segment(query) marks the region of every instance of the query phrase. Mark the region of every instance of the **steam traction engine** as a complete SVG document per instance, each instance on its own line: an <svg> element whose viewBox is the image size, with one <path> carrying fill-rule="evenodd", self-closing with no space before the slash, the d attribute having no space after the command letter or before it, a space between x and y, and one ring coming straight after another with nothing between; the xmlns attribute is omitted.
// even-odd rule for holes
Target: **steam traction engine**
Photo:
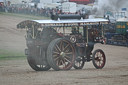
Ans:
<svg viewBox="0 0 128 85"><path fill-rule="evenodd" d="M102 28L109 22L105 19L79 19L81 20L76 19L60 20L62 19L58 20L37 20L29 21L31 20L24 21L18 24L17 27L18 28L22 29L26 29L26 43L28 48L26 49L25 50L25 54L27 55L27 59L29 64L31 68L37 71L46 71L52 68L55 70L68 70L72 68L73 67L76 69L82 69L84 65L85 61L86 62L92 61L94 66L98 69L102 69L104 67L106 60L106 58L104 52L100 49L95 50L92 54L92 52L95 43L100 42L103 36L102 35L103 33Z"/></svg>

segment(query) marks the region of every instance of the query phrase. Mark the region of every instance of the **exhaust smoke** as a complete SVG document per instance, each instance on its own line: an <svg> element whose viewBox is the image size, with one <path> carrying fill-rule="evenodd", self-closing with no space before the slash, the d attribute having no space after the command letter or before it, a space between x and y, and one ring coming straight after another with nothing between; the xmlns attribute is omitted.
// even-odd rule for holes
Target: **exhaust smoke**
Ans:
<svg viewBox="0 0 128 85"><path fill-rule="evenodd" d="M98 0L95 4L92 11L93 15L94 14L102 16L101 15L103 16L106 11L120 12L122 8L127 8L128 5L128 1L126 0ZM128 10L128 9L127 9L127 10Z"/></svg>

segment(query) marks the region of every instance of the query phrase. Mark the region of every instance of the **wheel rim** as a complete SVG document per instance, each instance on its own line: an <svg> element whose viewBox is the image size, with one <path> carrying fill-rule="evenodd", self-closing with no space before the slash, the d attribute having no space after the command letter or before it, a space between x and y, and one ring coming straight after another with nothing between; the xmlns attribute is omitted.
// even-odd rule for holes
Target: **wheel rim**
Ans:
<svg viewBox="0 0 128 85"><path fill-rule="evenodd" d="M69 41L65 40L61 40L61 41L57 43L54 47L53 52L53 58L55 63L59 68L60 69L64 70L70 68L74 62L75 57L74 53L75 54L74 48L73 47Z"/></svg>
<svg viewBox="0 0 128 85"><path fill-rule="evenodd" d="M94 57L94 59L95 63L98 68L103 68L105 64L105 56L103 52L99 50L100 51L97 51Z"/></svg>

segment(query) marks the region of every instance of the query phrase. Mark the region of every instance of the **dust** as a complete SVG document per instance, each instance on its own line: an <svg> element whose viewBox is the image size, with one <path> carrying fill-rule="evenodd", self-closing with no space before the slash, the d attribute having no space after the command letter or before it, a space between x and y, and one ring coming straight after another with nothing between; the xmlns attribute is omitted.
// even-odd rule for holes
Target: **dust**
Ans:
<svg viewBox="0 0 128 85"><path fill-rule="evenodd" d="M23 30L18 30L16 27L16 25L20 22L24 20L24 19L11 16L4 15L0 15L0 20L1 18L0 23L0 49L10 51L17 53L21 53L24 54L24 50L26 46L25 41L26 43L25 39L24 35L25 37L25 31Z"/></svg>

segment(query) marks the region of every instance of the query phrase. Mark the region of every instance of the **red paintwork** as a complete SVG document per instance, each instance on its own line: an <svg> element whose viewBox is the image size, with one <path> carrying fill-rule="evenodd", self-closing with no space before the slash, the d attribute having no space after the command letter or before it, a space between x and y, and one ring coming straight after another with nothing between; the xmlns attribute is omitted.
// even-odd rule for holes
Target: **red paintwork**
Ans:
<svg viewBox="0 0 128 85"><path fill-rule="evenodd" d="M74 2L78 4L87 4L92 3L96 0L69 0L69 2Z"/></svg>

